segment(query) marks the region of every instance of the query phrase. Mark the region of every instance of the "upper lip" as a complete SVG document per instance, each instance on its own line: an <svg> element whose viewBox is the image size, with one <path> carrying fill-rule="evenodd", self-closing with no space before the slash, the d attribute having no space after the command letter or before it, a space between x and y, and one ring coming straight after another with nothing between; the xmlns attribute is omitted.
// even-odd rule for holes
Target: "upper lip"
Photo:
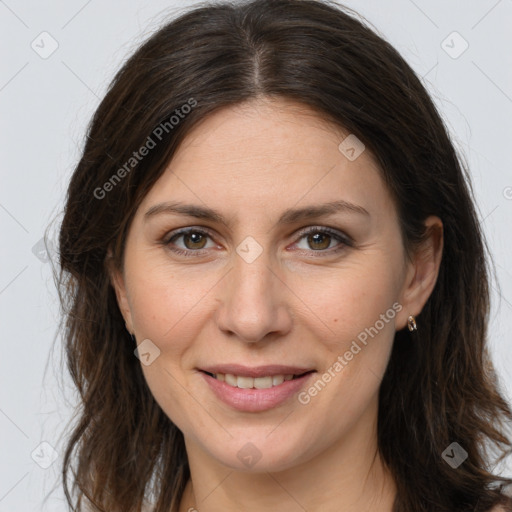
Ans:
<svg viewBox="0 0 512 512"><path fill-rule="evenodd" d="M204 367L198 369L204 372L215 374L229 374L239 376L252 377L254 378L266 376L285 375L300 375L314 370L313 368L307 367L300 367L280 365L266 365L255 367L249 367L237 364L223 364Z"/></svg>

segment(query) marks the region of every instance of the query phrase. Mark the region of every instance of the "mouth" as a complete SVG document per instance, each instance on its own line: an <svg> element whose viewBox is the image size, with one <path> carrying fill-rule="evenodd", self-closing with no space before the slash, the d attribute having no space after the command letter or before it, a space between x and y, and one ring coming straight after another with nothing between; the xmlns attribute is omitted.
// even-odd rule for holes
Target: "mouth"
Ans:
<svg viewBox="0 0 512 512"><path fill-rule="evenodd" d="M196 368L206 384L215 397L225 404L238 411L255 413L267 411L288 404L298 404L291 398L307 386L316 370L305 368L277 365L262 366L255 368L246 367L241 365L221 365L202 369Z"/></svg>
<svg viewBox="0 0 512 512"><path fill-rule="evenodd" d="M315 371L311 370L295 374L281 374L267 375L258 377L254 377L242 375L237 375L229 373L215 373L202 370L202 372L211 377L232 387L243 389L267 389L279 386L285 381L296 380Z"/></svg>

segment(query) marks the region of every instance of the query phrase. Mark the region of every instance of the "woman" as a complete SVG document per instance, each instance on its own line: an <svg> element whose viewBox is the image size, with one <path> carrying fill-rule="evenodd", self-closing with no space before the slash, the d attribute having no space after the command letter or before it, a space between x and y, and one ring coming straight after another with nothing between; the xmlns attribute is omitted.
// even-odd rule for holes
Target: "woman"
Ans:
<svg viewBox="0 0 512 512"><path fill-rule="evenodd" d="M490 472L491 455L509 454L510 439L504 423L512 419L511 409L499 392L485 344L489 303L488 274L485 247L466 176L433 103L413 71L390 45L337 5L310 0L257 0L235 6L224 3L192 9L157 32L124 64L94 116L81 159L71 179L60 237L63 301L67 307L66 342L69 368L82 398L81 414L68 443L63 472L67 499L74 510L185 512L229 510L435 512L512 510L503 488L511 482ZM72 469L74 498L67 487Z"/></svg>

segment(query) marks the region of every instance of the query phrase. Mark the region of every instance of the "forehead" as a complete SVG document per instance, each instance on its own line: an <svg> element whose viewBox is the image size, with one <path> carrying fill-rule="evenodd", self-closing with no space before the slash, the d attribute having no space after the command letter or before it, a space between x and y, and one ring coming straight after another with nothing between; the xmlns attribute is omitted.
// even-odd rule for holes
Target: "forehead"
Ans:
<svg viewBox="0 0 512 512"><path fill-rule="evenodd" d="M327 120L308 106L285 99L260 99L224 108L208 116L187 135L174 158L175 164L184 157L190 158L194 152L197 156L204 151L221 158L223 163L231 162L235 165L241 165L246 161L262 162L275 161L282 164L288 161L320 162L324 163L333 157L332 149L350 134L347 130ZM372 155L368 152L362 158L375 165ZM334 151L334 157L340 157L339 151Z"/></svg>
<svg viewBox="0 0 512 512"><path fill-rule="evenodd" d="M166 170L145 198L143 206L173 199L205 204L226 210L235 209L247 214L284 210L289 207L343 199L374 211L394 209L373 155L366 149L356 158L351 160L339 149L339 145L350 135L346 130L327 121L306 106L285 100L259 100L222 109L207 117L186 136Z"/></svg>

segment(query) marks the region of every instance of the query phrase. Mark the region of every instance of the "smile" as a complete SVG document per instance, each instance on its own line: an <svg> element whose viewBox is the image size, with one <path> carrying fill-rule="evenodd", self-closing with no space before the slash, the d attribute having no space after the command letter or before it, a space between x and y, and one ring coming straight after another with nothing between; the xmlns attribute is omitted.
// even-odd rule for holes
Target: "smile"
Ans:
<svg viewBox="0 0 512 512"><path fill-rule="evenodd" d="M230 386L245 389L268 389L283 384L283 382L298 378L301 375L295 375L291 374L283 375L265 376L256 378L244 376L239 376L231 374L225 374L221 373L213 374L208 373L210 376L215 378L220 381L225 383Z"/></svg>
<svg viewBox="0 0 512 512"><path fill-rule="evenodd" d="M291 398L305 388L310 378L317 371L301 368L278 366L270 366L255 368L249 368L236 365L224 365L213 368L203 369L198 372L206 383L210 392L221 402L239 411L248 412L261 412L272 409L290 402Z"/></svg>

